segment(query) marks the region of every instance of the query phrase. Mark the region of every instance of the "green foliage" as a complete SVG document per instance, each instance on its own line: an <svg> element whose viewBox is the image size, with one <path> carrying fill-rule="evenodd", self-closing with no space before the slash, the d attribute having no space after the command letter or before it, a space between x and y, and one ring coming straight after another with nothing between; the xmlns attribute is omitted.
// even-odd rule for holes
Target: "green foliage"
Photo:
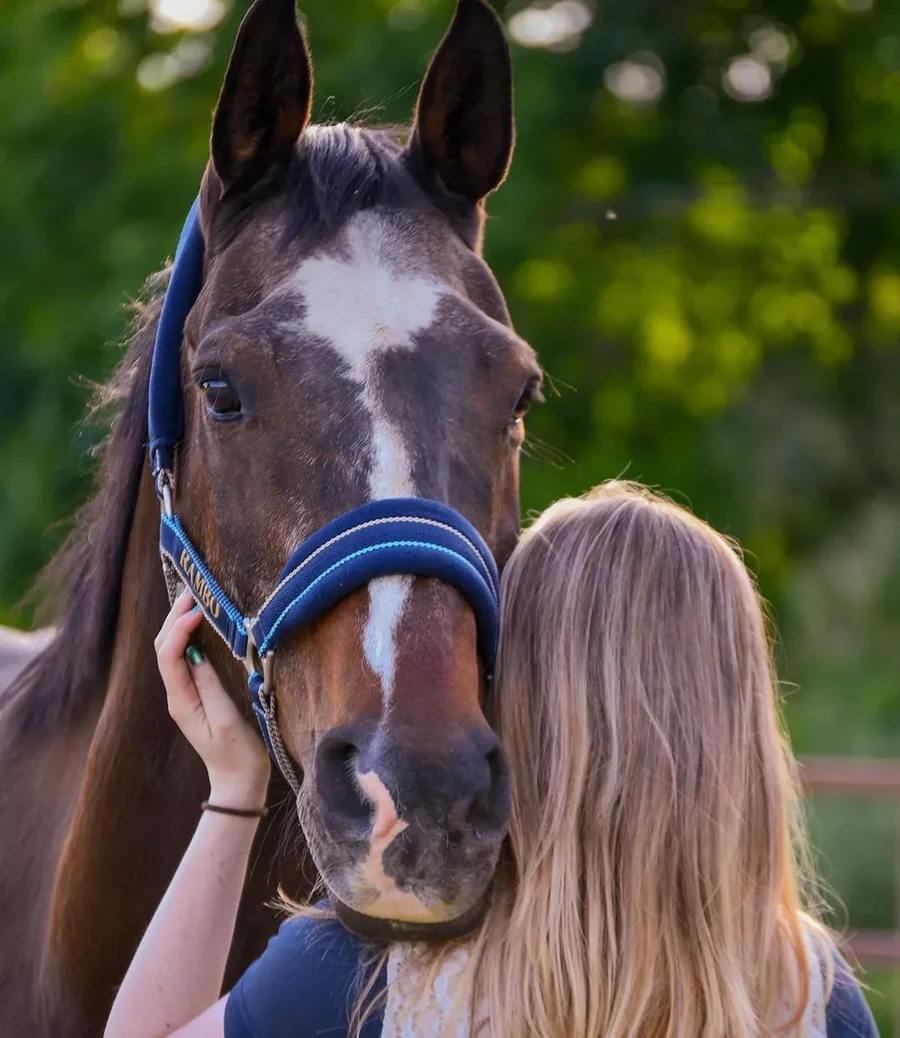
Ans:
<svg viewBox="0 0 900 1038"><path fill-rule="evenodd" d="M519 151L508 182L492 203L487 250L521 333L538 347L551 379L550 402L535 415L522 489L528 510L621 472L669 490L744 543L783 631L783 676L800 687L788 707L795 742L802 751L895 754L900 725L896 635L900 621L900 220L900 9L884 0L634 0L598 3L591 25L553 48L515 46ZM171 250L205 162L209 116L244 0L204 32L157 32L140 0L6 0L0 10L0 464L5 492L0 513L0 620L25 622L20 597L61 536L58 524L88 491L90 433L76 425L87 396L84 381L104 378L115 362L125 303ZM303 7L317 68L317 119L406 120L425 64L449 17L450 0L308 0ZM891 925L889 838L872 837L884 855L852 854L838 837L854 818L839 811L823 817L844 897L868 925ZM502 12L524 33L519 3Z"/></svg>

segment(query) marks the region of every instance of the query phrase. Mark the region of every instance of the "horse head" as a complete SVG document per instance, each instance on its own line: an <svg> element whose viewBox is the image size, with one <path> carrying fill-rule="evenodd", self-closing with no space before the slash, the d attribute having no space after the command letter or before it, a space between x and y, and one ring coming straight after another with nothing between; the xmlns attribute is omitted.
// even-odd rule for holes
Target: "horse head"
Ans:
<svg viewBox="0 0 900 1038"><path fill-rule="evenodd" d="M210 159L200 190L199 219L205 257L201 290L185 324L182 357L184 436L178 470L177 512L232 600L248 611L259 607L296 545L329 522L369 501L421 497L447 504L475 525L501 565L519 533L518 460L525 412L540 383L533 351L513 332L502 294L481 255L484 198L505 178L513 144L510 56L498 21L483 0L462 0L424 78L411 131L310 124L313 71L291 0L256 0L240 28L213 121ZM398 575L376 578L284 642L273 660L281 738L304 778L297 806L313 858L341 910L378 932L450 932L478 913L509 822L504 755L482 711L485 688L472 610L457 590L436 578ZM237 675L235 663L209 635L204 644L222 672Z"/></svg>

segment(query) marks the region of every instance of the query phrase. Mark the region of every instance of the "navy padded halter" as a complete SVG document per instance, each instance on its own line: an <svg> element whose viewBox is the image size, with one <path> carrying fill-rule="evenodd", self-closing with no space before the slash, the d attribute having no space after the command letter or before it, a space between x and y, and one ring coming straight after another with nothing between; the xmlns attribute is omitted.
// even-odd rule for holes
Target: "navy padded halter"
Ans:
<svg viewBox="0 0 900 1038"><path fill-rule="evenodd" d="M148 427L149 431L149 451L154 480L158 481L160 471L173 471L175 450L183 435L183 405L181 363L181 349L185 321L200 292L203 273L204 243L199 224L199 197L191 207L180 237L160 315L153 353L149 389Z"/></svg>
<svg viewBox="0 0 900 1038"><path fill-rule="evenodd" d="M497 603L499 590L496 564L478 533L458 512L439 502L417 498L375 500L342 515L300 544L283 570L276 588L248 627L260 654L264 654L288 633L313 622L348 595L377 577L407 574L439 578L457 588L475 611L480 656L489 671L493 668L498 640Z"/></svg>
<svg viewBox="0 0 900 1038"><path fill-rule="evenodd" d="M476 529L460 514L446 504L418 497L371 501L335 519L299 545L288 560L275 587L255 617L246 617L221 587L174 512L174 462L184 425L181 356L184 325L202 287L204 252L197 199L190 210L180 238L160 316L151 367L148 414L150 461L157 492L163 504L160 534L160 551L171 590L175 574L189 589L212 626L251 673L248 684L253 708L267 746L296 793L300 779L280 737L271 682L271 653L286 636L320 618L341 600L376 578L393 575L414 575L440 579L459 590L472 609L476 620L479 654L489 678L494 669L499 633L499 581L494 557Z"/></svg>
<svg viewBox="0 0 900 1038"><path fill-rule="evenodd" d="M456 511L439 502L417 497L373 501L342 515L312 535L295 550L273 590L255 618L245 617L217 582L176 515L162 515L159 547L203 610L205 616L238 659L247 659L250 638L262 658L289 634L316 621L348 595L380 576L413 575L438 578L457 588L473 609L476 621L479 654L489 675L493 672L498 640L498 577L495 561L475 528Z"/></svg>

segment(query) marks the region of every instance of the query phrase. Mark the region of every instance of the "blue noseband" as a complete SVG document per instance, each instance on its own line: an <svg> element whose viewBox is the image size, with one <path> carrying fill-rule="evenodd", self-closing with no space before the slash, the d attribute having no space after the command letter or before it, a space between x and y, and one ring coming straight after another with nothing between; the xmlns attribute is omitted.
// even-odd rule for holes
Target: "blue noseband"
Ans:
<svg viewBox="0 0 900 1038"><path fill-rule="evenodd" d="M398 574L437 578L456 588L472 608L476 621L479 654L488 677L493 672L499 633L499 580L493 555L475 528L455 510L440 502L421 498L373 500L342 515L314 533L294 550L272 591L253 616L245 616L220 585L189 538L175 510L174 457L184 429L181 350L185 321L199 294L203 280L204 246L196 200L183 228L161 312L153 354L149 390L149 453L154 482L162 504L160 550L171 599L179 580L190 590L212 626L246 667L253 708L269 751L296 794L301 786L296 766L284 746L277 722L272 672L272 653L286 636L316 621L347 596L377 578Z"/></svg>

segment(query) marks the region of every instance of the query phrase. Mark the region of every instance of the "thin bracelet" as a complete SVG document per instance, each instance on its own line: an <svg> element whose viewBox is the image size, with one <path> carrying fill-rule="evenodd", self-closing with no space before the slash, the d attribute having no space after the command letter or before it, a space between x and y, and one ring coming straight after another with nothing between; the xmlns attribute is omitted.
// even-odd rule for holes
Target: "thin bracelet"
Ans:
<svg viewBox="0 0 900 1038"><path fill-rule="evenodd" d="M204 811L209 811L226 815L245 818L253 818L260 819L266 817L269 809L265 806L259 809L247 809L222 806L213 804L208 801L203 801L200 808Z"/></svg>

